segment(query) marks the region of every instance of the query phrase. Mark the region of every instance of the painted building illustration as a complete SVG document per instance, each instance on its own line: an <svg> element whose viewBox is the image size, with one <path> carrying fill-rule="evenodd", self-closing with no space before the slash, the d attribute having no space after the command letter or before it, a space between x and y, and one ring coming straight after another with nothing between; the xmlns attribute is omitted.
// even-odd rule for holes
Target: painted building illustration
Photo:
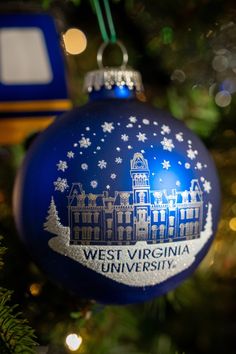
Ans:
<svg viewBox="0 0 236 354"><path fill-rule="evenodd" d="M119 244L121 245L134 244L139 241L147 241L147 243L155 243L179 241L189 239L198 238L202 229L202 211L203 205L202 192L197 178L192 180L188 190L180 191L173 189L169 193L165 190L150 190L150 173L147 161L141 153L135 153L131 162L130 176L132 181L132 191L116 191L114 196L109 196L108 190L98 194L86 194L81 183L73 183L72 187L68 196L68 210L69 226L71 231L70 240L70 245L85 244L101 245L104 244Z"/></svg>

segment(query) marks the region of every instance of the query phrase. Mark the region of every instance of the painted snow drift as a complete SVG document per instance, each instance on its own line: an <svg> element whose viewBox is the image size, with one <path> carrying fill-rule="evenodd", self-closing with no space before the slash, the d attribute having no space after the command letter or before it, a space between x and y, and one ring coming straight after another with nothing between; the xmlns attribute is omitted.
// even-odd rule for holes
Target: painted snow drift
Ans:
<svg viewBox="0 0 236 354"><path fill-rule="evenodd" d="M194 262L196 256L212 235L212 205L209 204L205 225L199 239L188 240L179 242L171 242L167 244L155 244L149 245L144 241L138 241L135 245L123 246L114 245L110 246L98 246L82 245L78 246L70 245L70 228L62 226L59 220L51 227L47 225L46 230L59 236L54 237L49 240L49 245L54 251L72 259L93 270L111 279L127 285L140 287L160 284L172 276L176 275L191 266Z"/></svg>

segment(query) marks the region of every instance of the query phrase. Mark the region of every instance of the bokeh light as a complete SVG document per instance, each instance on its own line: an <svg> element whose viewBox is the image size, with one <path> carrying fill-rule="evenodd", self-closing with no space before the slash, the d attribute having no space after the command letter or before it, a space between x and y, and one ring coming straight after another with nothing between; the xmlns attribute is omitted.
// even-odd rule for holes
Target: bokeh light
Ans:
<svg viewBox="0 0 236 354"><path fill-rule="evenodd" d="M234 218L230 219L229 224L230 229L234 231L236 231L236 217L232 217Z"/></svg>
<svg viewBox="0 0 236 354"><path fill-rule="evenodd" d="M71 28L67 30L63 36L64 43L65 47L67 53L74 55L80 54L81 53L86 49L87 45L87 39L84 33L80 30L76 28Z"/></svg>
<svg viewBox="0 0 236 354"><path fill-rule="evenodd" d="M38 283L34 283L30 285L29 290L32 296L39 296L42 290L42 285Z"/></svg>
<svg viewBox="0 0 236 354"><path fill-rule="evenodd" d="M161 32L161 36L163 44L171 44L173 40L173 29L171 27L167 26L166 26L162 28Z"/></svg>
<svg viewBox="0 0 236 354"><path fill-rule="evenodd" d="M180 82L181 83L185 81L186 77L186 75L183 70L177 69L175 69L172 74L171 76L171 80Z"/></svg>
<svg viewBox="0 0 236 354"><path fill-rule="evenodd" d="M216 55L213 60L212 62L212 66L215 71L220 72L224 71L228 68L229 64L228 58L226 56L222 55Z"/></svg>
<svg viewBox="0 0 236 354"><path fill-rule="evenodd" d="M77 335L78 334L73 333L71 334L69 334L66 338L66 344L68 348L70 351L74 351L78 350L82 343L82 337Z"/></svg>
<svg viewBox="0 0 236 354"><path fill-rule="evenodd" d="M231 98L231 94L227 91L225 90L221 90L223 91L218 92L215 97L215 103L220 107L224 107L228 106L231 102L232 96Z"/></svg>

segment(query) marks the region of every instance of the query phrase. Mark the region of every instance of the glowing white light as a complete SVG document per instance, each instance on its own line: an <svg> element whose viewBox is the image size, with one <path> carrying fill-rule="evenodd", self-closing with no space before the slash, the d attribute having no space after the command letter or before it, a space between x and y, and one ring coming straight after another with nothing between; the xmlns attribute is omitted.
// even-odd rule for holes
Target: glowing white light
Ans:
<svg viewBox="0 0 236 354"><path fill-rule="evenodd" d="M78 350L82 343L82 337L77 335L78 334L73 333L71 334L69 334L66 338L66 344L68 347L70 351L74 351Z"/></svg>
<svg viewBox="0 0 236 354"><path fill-rule="evenodd" d="M87 40L85 34L80 30L76 28L71 28L67 30L63 36L64 43L66 51L70 54L75 55L82 53L86 48L87 44Z"/></svg>

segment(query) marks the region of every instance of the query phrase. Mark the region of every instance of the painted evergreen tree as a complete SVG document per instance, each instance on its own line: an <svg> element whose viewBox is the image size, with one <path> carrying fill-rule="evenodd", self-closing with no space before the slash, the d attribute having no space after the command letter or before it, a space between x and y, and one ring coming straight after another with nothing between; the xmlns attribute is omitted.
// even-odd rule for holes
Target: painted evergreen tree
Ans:
<svg viewBox="0 0 236 354"><path fill-rule="evenodd" d="M209 239L212 234L213 230L212 229L213 224L212 219L212 204L210 203L209 202L208 207L206 221L204 229L201 233L201 237L206 238L204 239Z"/></svg>
<svg viewBox="0 0 236 354"><path fill-rule="evenodd" d="M60 219L58 215L58 212L55 205L54 198L52 197L48 211L48 215L46 219L47 220L44 224L44 229L49 232L55 234L57 234L59 229L61 226Z"/></svg>

